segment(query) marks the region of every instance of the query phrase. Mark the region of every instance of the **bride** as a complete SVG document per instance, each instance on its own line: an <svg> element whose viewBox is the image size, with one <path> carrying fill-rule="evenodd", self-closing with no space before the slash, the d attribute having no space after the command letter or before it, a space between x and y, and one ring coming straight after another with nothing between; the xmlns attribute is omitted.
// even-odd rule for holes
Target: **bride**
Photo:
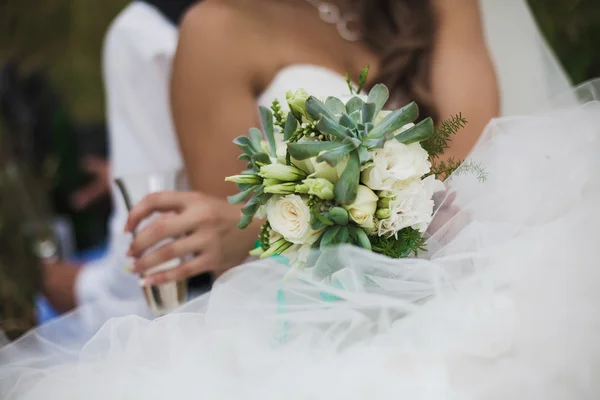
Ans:
<svg viewBox="0 0 600 400"><path fill-rule="evenodd" d="M315 96L348 93L347 85L342 78L347 71L356 80L360 71L368 64L371 70L369 83L382 82L391 89L397 105L416 99L423 114L446 118L460 112L468 118L469 124L453 142L445 156L463 160L477 140L488 121L499 114L498 93L494 71L485 45L477 0L420 2L349 1L329 2L297 0L277 1L205 1L188 14L182 25L178 49L173 68L172 99L174 121L192 187L200 192L222 199L235 193L236 188L222 179L244 169L232 140L252 126L257 126L257 103L268 106L275 97L284 102L286 91L302 87ZM260 221L244 231L238 231L239 208L220 203L199 194L163 194L153 195L133 211L129 229L133 229L136 221L157 209L174 208L180 211L176 217L165 216L139 233L131 249L132 256L139 256L163 238L193 232L182 239L138 259L134 271L138 273L173 258L194 252L199 255L177 269L147 277L145 284L158 284L168 280L180 280L209 269L218 274L244 261L259 232ZM223 238L219 244L212 230L220 232ZM333 23L325 23L319 16Z"/></svg>
<svg viewBox="0 0 600 400"><path fill-rule="evenodd" d="M372 82L383 81L392 88L398 103L415 97L428 113L440 117L461 112L471 120L447 153L484 168L488 178L481 183L474 174L455 174L445 183L456 196L452 214L445 214L443 204L427 244L428 252L417 259L394 260L348 247L330 250L342 269L324 281L312 279L310 272L284 281L287 269L276 260L251 262L224 272L211 293L154 322L135 317L111 320L87 343L67 342L50 326L33 332L21 340L0 350L0 399L160 399L170 397L242 398L511 399L594 399L600 391L596 378L600 367L599 328L600 272L598 265L600 178L600 106L593 101L577 107L575 103L590 85L552 101L550 94L559 93L568 84L540 41L522 1L481 1L485 27L481 23L476 0L417 2L387 1L341 2L340 18L321 17L331 22L352 18L355 4L362 5L360 30L350 24L321 22L311 2L262 0L252 2L207 0L189 15L182 28L173 84L173 110L192 186L212 196L210 203L198 202L198 195L172 193L147 200L134 210L128 228L153 210L178 212L139 232L131 251L136 257L163 237L192 232L164 253L154 252L138 259L137 271L159 264L161 257L198 253L197 257L166 275L153 276L154 280L175 279L211 268L219 274L245 257L258 232L231 229L238 217L216 199L232 193L222 177L240 172L230 141L255 123L255 102L267 105L276 97L283 100L287 90L303 87L315 95L346 94L345 70L354 77L364 64L372 65ZM552 103L558 107L532 116L489 120L499 113L515 114L550 108ZM218 226L224 241L216 245L205 232ZM526 65L515 66L509 52L528 57ZM506 47L515 31L530 35ZM489 61L483 38L487 38L494 64ZM392 31L406 35L396 40ZM497 23L504 18L513 25Z"/></svg>

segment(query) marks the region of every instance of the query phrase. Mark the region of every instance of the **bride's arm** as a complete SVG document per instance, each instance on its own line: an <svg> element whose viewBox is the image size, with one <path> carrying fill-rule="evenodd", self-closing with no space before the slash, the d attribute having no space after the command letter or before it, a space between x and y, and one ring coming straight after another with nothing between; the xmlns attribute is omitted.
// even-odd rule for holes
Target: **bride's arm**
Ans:
<svg viewBox="0 0 600 400"><path fill-rule="evenodd" d="M239 174L245 167L245 163L238 160L240 150L231 142L236 137L247 134L249 128L258 126L258 112L249 72L252 68L252 58L244 56L244 48L248 45L241 46L228 37L236 35L224 29L211 29L220 24L227 27L228 22L218 20L232 18L219 10L196 9L184 19L181 29L179 42L173 68L171 87L171 103L175 126L188 175L195 190L223 198L236 193L236 186L224 181L226 176ZM211 13L211 20L201 13Z"/></svg>
<svg viewBox="0 0 600 400"><path fill-rule="evenodd" d="M442 119L461 113L468 121L467 125L453 140L450 147L444 154L444 158L454 157L458 159L464 159L472 149L489 120L499 115L499 93L494 69L485 42L479 7L479 0L434 0L438 21L437 41L434 50L432 68L432 88L435 103Z"/></svg>
<svg viewBox="0 0 600 400"><path fill-rule="evenodd" d="M252 82L252 57L244 53L244 48L253 46L240 46L233 32L226 30L223 26L236 26L227 20L232 16L208 3L192 10L183 21L172 73L171 92L172 114L191 187L196 193L164 193L148 197L132 210L127 226L130 231L144 218L156 211L175 211L175 214L166 214L140 231L132 244L131 255L138 257L133 272L140 272L173 258L194 253L198 254L192 261L171 272L152 275L152 284L181 279L210 270L218 274L244 261L258 236L261 221L256 221L243 231L235 227L241 216L241 206L227 204L226 196L237 193L236 185L224 181L225 177L238 174L245 169L245 163L237 159L241 151L231 142L236 137L247 134L249 128L258 126L258 112ZM176 237L185 233L186 236L144 256L145 251L164 238Z"/></svg>

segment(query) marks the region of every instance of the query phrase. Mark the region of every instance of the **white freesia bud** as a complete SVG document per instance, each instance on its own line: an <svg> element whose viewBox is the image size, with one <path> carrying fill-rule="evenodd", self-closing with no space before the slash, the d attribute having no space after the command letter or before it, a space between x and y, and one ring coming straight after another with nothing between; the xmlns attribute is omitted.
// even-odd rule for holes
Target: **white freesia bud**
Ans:
<svg viewBox="0 0 600 400"><path fill-rule="evenodd" d="M344 207L349 213L351 219L359 226L366 229L372 229L374 226L374 217L377 207L378 197L372 190L365 186L360 185L358 186L357 197L353 203Z"/></svg>
<svg viewBox="0 0 600 400"><path fill-rule="evenodd" d="M329 181L325 179L320 178L314 179L310 178L304 180L302 184L296 186L296 192L299 193L312 195L316 196L321 199L326 200L332 200L334 197L334 185Z"/></svg>
<svg viewBox="0 0 600 400"><path fill-rule="evenodd" d="M298 120L302 120L302 116L308 120L312 120L312 118L307 114L306 109L306 102L309 98L309 94L303 89L299 89L294 92L290 91L286 92L286 99L290 109L292 113Z"/></svg>
<svg viewBox="0 0 600 400"><path fill-rule="evenodd" d="M284 182L281 181L276 179L264 179L262 182L262 183L265 187L277 185L278 185Z"/></svg>
<svg viewBox="0 0 600 400"><path fill-rule="evenodd" d="M296 190L296 183L292 182L285 182L287 183L276 184L278 185L267 186L263 189L265 193L276 194L291 194L295 192Z"/></svg>
<svg viewBox="0 0 600 400"><path fill-rule="evenodd" d="M225 181L229 182L233 182L239 184L247 184L254 185L259 184L263 181L262 180L259 176L251 174L246 174L248 175L238 175L232 176L225 178Z"/></svg>
<svg viewBox="0 0 600 400"><path fill-rule="evenodd" d="M272 230L282 235L285 240L291 243L298 244L312 244L317 240L320 233L319 231L314 231L311 227L311 213L305 199L299 195L293 194L282 197L278 196L271 198L267 204L267 218L271 226Z"/></svg>
<svg viewBox="0 0 600 400"><path fill-rule="evenodd" d="M409 181L421 178L425 174L429 173L431 166L428 153L423 149L419 143L414 143L407 145L401 143L394 139L387 141L382 149L378 149L373 152L373 161L361 172L361 179L363 183L373 190L392 190L401 188Z"/></svg>
<svg viewBox="0 0 600 400"><path fill-rule="evenodd" d="M378 209L376 213L376 217L380 219L386 219L390 217L391 215L391 211L389 208L386 208L382 209Z"/></svg>
<svg viewBox="0 0 600 400"><path fill-rule="evenodd" d="M306 178L306 173L294 166L290 166L281 164L269 164L261 167L259 175L266 179L276 179L285 182L292 182L300 180Z"/></svg>

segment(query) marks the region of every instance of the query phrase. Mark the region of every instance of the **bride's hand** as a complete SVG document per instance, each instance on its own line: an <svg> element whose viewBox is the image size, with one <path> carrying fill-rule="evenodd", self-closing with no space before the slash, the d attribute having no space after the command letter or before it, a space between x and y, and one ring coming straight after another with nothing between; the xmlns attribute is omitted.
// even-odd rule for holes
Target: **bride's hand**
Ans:
<svg viewBox="0 0 600 400"><path fill-rule="evenodd" d="M227 257L223 254L228 245L224 243L227 232L235 228L240 215L240 210L226 201L196 192L161 192L149 195L132 209L125 227L126 232L135 232L139 224L154 213L159 212L160 214L137 232L127 255L136 258L132 272L140 274L152 268L174 259L182 259L186 256L191 256L175 269L146 275L144 285L156 285L171 281L180 281L205 272L221 273ZM149 252L147 251L168 238L174 240Z"/></svg>

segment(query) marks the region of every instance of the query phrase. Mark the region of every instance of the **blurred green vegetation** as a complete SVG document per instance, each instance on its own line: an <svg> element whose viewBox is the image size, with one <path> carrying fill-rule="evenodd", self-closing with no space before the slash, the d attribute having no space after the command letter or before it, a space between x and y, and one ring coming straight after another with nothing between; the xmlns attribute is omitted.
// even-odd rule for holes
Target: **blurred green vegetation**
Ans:
<svg viewBox="0 0 600 400"><path fill-rule="evenodd" d="M129 1L125 0L0 0L0 62L9 57L13 57L22 62L26 68L35 68L44 67L50 75L56 88L61 92L67 102L71 113L80 121L91 121L104 119L104 101L101 71L101 53L104 34L112 20Z"/></svg>
<svg viewBox="0 0 600 400"><path fill-rule="evenodd" d="M111 21L129 1L123 0L1 0L0 5L0 60L13 55L24 61L27 66L46 66L55 84L65 97L73 115L80 121L99 119L103 117L104 104L100 66L103 35ZM600 0L528 0L544 32L575 83L581 82L595 76L600 76L600 52L596 49L600 39Z"/></svg>
<svg viewBox="0 0 600 400"><path fill-rule="evenodd" d="M597 48L600 41L600 0L528 0L541 28L556 54L561 60L565 68L571 77L573 83L579 83L595 77L600 77L600 53Z"/></svg>

